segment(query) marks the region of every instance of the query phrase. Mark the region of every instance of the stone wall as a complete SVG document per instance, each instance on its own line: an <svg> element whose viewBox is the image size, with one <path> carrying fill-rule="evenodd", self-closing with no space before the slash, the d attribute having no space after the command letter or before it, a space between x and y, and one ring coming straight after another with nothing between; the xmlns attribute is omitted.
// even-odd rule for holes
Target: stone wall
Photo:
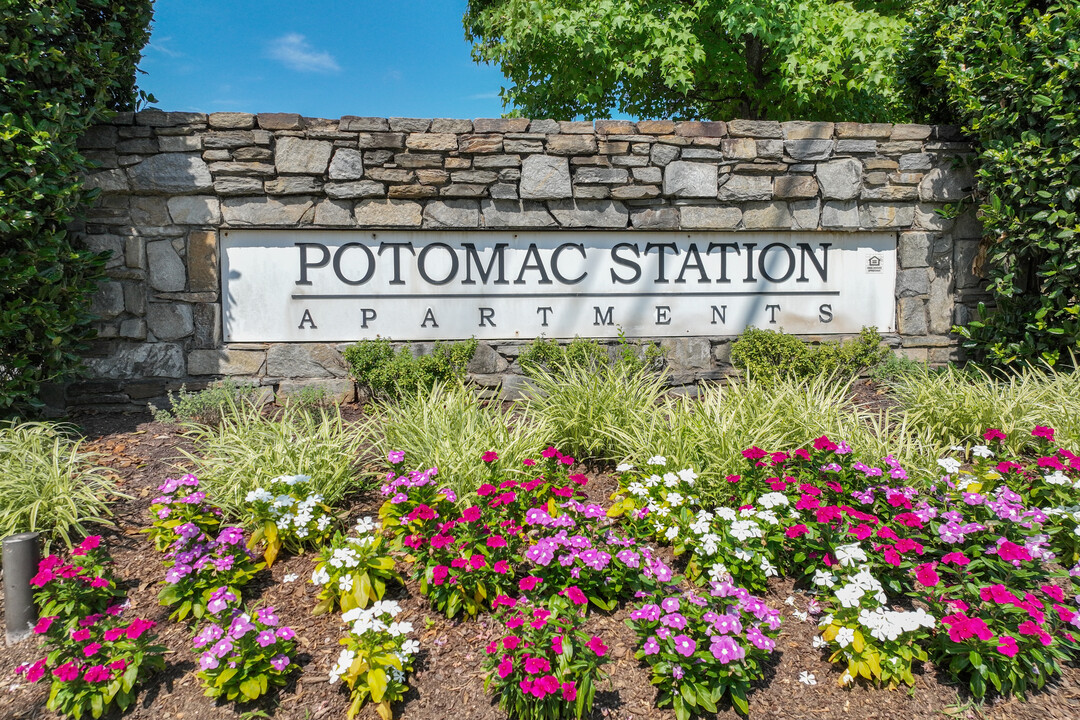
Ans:
<svg viewBox="0 0 1080 720"><path fill-rule="evenodd" d="M230 228L589 228L647 230L886 230L898 232L897 334L888 338L892 346L915 359L941 363L955 356L958 343L948 332L984 296L971 268L981 233L973 212L949 213L971 190L970 147L953 128L916 125L789 122L556 121L518 119L306 118L291 114L150 112L120 114L110 125L94 127L81 140L81 148L99 166L86 180L103 193L77 231L92 248L112 251L108 274L93 303L99 336L86 360L90 377L65 388L67 405L138 407L185 383L194 388L223 375L249 378L286 395L306 383L318 383L345 398L353 392L336 346L222 343L217 232ZM675 383L723 375L730 338L666 339ZM483 344L471 369L477 381L494 388L515 371L520 342Z"/></svg>

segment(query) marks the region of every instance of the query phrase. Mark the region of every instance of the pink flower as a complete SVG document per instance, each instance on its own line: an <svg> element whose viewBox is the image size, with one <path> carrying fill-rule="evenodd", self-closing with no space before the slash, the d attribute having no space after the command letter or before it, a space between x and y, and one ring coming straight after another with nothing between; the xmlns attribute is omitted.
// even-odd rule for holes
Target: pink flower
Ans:
<svg viewBox="0 0 1080 720"><path fill-rule="evenodd" d="M766 457L767 453L762 449L756 446L753 446L742 451L742 455L749 460L759 460Z"/></svg>
<svg viewBox="0 0 1080 720"><path fill-rule="evenodd" d="M462 520L470 523L479 520L481 515L480 510L478 506L471 506L462 513Z"/></svg>
<svg viewBox="0 0 1080 720"><path fill-rule="evenodd" d="M1034 430L1030 433L1034 437L1043 438L1049 442L1053 442L1055 431L1053 428L1042 426L1036 426Z"/></svg>
<svg viewBox="0 0 1080 720"><path fill-rule="evenodd" d="M109 679L110 674L107 668L103 665L96 665L88 668L83 675L84 680L92 683L103 682Z"/></svg>
<svg viewBox="0 0 1080 720"><path fill-rule="evenodd" d="M26 668L26 680L31 683L37 682L44 674L47 662L46 658L42 658Z"/></svg>
<svg viewBox="0 0 1080 720"><path fill-rule="evenodd" d="M542 578L535 576L526 576L519 581L519 589L523 592L531 591L539 584L543 582Z"/></svg>
<svg viewBox="0 0 1080 720"><path fill-rule="evenodd" d="M939 583L940 579L934 568L934 563L925 563L916 567L916 578L919 583L926 587L934 587Z"/></svg>
<svg viewBox="0 0 1080 720"><path fill-rule="evenodd" d="M70 681L78 677L80 673L78 665L73 660L59 666L52 671L52 674L60 680L65 682Z"/></svg>
<svg viewBox="0 0 1080 720"><path fill-rule="evenodd" d="M72 632L71 636L72 640L80 642L87 641L90 637L90 633L89 629L84 628Z"/></svg>
<svg viewBox="0 0 1080 720"><path fill-rule="evenodd" d="M835 451L839 446L835 443L831 441L828 437L823 435L814 441L813 446L816 450L823 451Z"/></svg>
<svg viewBox="0 0 1080 720"><path fill-rule="evenodd" d="M983 436L984 440L988 442L993 441L1003 441L1007 439L1007 437L1005 433L998 429L991 428L986 430Z"/></svg>
<svg viewBox="0 0 1080 720"><path fill-rule="evenodd" d="M568 702L572 702L576 700L577 696L577 692L575 684L572 682L565 682L561 684L562 695L563 699Z"/></svg>
<svg viewBox="0 0 1080 720"><path fill-rule="evenodd" d="M1011 658L1015 656L1018 652L1017 640L1011 636L1006 635L1000 637L998 646L996 648L997 651Z"/></svg>
<svg viewBox="0 0 1080 720"><path fill-rule="evenodd" d="M483 483L477 490L477 494L482 497L490 495L496 491L496 488L492 485L488 483Z"/></svg>
<svg viewBox="0 0 1080 720"><path fill-rule="evenodd" d="M583 485L587 484L587 477L582 474L572 474L567 477L570 481L578 485Z"/></svg>
<svg viewBox="0 0 1080 720"><path fill-rule="evenodd" d="M486 543L487 547L507 547L507 542L503 537L499 535L492 535L487 538Z"/></svg>
<svg viewBox="0 0 1080 720"><path fill-rule="evenodd" d="M102 538L98 535L93 535L85 538L79 546L85 550L96 549L100 545Z"/></svg>
<svg viewBox="0 0 1080 720"><path fill-rule="evenodd" d="M83 648L83 652L85 657L90 657L96 654L102 647L99 643L91 643Z"/></svg>
<svg viewBox="0 0 1080 720"><path fill-rule="evenodd" d="M583 592L576 586L568 586L565 590L566 597L572 602L577 605L586 604L588 601Z"/></svg>
<svg viewBox="0 0 1080 720"><path fill-rule="evenodd" d="M609 648L606 646L600 638L596 636L592 636L586 644L587 647L594 652L597 656L601 657L605 656Z"/></svg>
<svg viewBox="0 0 1080 720"><path fill-rule="evenodd" d="M42 587L56 577L49 569L42 569L30 579L30 585L36 587Z"/></svg>
<svg viewBox="0 0 1080 720"><path fill-rule="evenodd" d="M557 635L552 638L552 652L557 655L561 655L563 652L563 639L561 635Z"/></svg>
<svg viewBox="0 0 1080 720"><path fill-rule="evenodd" d="M998 554L1001 559L1014 564L1018 565L1020 561L1031 561L1031 556L1027 549L1009 541L1003 541L998 548Z"/></svg>
<svg viewBox="0 0 1080 720"><path fill-rule="evenodd" d="M32 631L36 634L43 634L47 632L52 624L59 616L46 616L39 619Z"/></svg>
<svg viewBox="0 0 1080 720"><path fill-rule="evenodd" d="M492 567L493 571L499 574L505 574L509 573L510 569L508 562L505 560L499 560Z"/></svg>
<svg viewBox="0 0 1080 720"><path fill-rule="evenodd" d="M478 553L473 555L469 559L469 565L473 570L477 570L485 566L486 562L485 557L481 554Z"/></svg>
<svg viewBox="0 0 1080 720"><path fill-rule="evenodd" d="M484 463L490 463L496 461L499 457L497 453L493 451L490 451L483 453L481 458Z"/></svg>
<svg viewBox="0 0 1080 720"><path fill-rule="evenodd" d="M544 658L534 657L528 657L525 661L524 667L526 672L531 675L550 671L550 664L548 660Z"/></svg>
<svg viewBox="0 0 1080 720"><path fill-rule="evenodd" d="M788 527L785 531L786 536L790 539L795 539L809 532L807 526L803 524L800 524Z"/></svg>
<svg viewBox="0 0 1080 720"><path fill-rule="evenodd" d="M950 552L942 557L942 563L951 563L961 567L965 566L971 562L962 552Z"/></svg>
<svg viewBox="0 0 1080 720"><path fill-rule="evenodd" d="M128 638L132 640L138 640L145 631L155 627L156 623L139 618L135 618L128 627L126 633Z"/></svg>
<svg viewBox="0 0 1080 720"><path fill-rule="evenodd" d="M1049 596L1059 602L1064 602L1064 591L1058 586L1050 584L1040 585L1040 589Z"/></svg>
<svg viewBox="0 0 1080 720"><path fill-rule="evenodd" d="M520 642L520 637L511 635L503 638L502 643L503 647L507 650L514 650L519 646Z"/></svg>
<svg viewBox="0 0 1080 720"><path fill-rule="evenodd" d="M513 664L512 659L508 656L504 656L499 664L497 668L497 673L500 679L504 679L513 671Z"/></svg>
<svg viewBox="0 0 1080 720"><path fill-rule="evenodd" d="M432 585L439 586L443 584L448 576L449 570L445 565L436 565L432 571Z"/></svg>
<svg viewBox="0 0 1080 720"><path fill-rule="evenodd" d="M882 550L884 559L888 564L895 566L899 566L902 561L900 554L896 552L893 546L885 545Z"/></svg>
<svg viewBox="0 0 1080 720"><path fill-rule="evenodd" d="M688 636L680 633L672 638L674 643L676 652L685 657L690 657L696 651L696 642Z"/></svg>
<svg viewBox="0 0 1080 720"><path fill-rule="evenodd" d="M90 582L90 586L94 588L99 588L108 587L110 583L107 579L99 577L94 579Z"/></svg>
<svg viewBox="0 0 1080 720"><path fill-rule="evenodd" d="M546 459L550 459L554 458L558 455L558 451L552 446L548 446L545 450L542 451L541 456Z"/></svg>

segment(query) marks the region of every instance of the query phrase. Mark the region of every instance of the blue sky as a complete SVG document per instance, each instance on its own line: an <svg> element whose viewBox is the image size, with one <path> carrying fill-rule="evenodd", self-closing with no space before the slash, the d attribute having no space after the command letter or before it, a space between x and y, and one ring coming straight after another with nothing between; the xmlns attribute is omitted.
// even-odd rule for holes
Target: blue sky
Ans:
<svg viewBox="0 0 1080 720"><path fill-rule="evenodd" d="M354 0L347 2L304 0L156 0L151 40L143 54L141 88L157 97L159 109L181 111L295 112L310 117L336 118L345 115L427 117L499 117L503 111L497 94L504 81L497 68L474 64L462 26L465 0Z"/></svg>

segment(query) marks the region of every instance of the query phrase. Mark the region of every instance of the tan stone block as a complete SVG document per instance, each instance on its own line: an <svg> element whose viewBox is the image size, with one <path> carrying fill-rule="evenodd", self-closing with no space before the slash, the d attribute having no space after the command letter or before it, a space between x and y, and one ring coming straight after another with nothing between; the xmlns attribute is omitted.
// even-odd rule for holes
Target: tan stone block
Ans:
<svg viewBox="0 0 1080 720"><path fill-rule="evenodd" d="M218 267L217 231L194 231L189 233L186 257L188 269L188 281L190 290L194 292L205 291L214 291L218 289L219 272Z"/></svg>

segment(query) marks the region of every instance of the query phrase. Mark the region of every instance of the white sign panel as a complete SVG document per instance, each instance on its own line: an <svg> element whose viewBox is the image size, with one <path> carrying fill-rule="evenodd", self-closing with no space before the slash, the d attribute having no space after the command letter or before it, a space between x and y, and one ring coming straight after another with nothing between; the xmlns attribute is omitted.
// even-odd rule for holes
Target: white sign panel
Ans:
<svg viewBox="0 0 1080 720"><path fill-rule="evenodd" d="M750 325L803 334L855 333L867 325L888 333L895 330L896 235L892 233L828 233L586 232L226 230L221 233L224 329L226 342L339 342L380 337L401 340L614 337L621 331L631 337L736 335Z"/></svg>

